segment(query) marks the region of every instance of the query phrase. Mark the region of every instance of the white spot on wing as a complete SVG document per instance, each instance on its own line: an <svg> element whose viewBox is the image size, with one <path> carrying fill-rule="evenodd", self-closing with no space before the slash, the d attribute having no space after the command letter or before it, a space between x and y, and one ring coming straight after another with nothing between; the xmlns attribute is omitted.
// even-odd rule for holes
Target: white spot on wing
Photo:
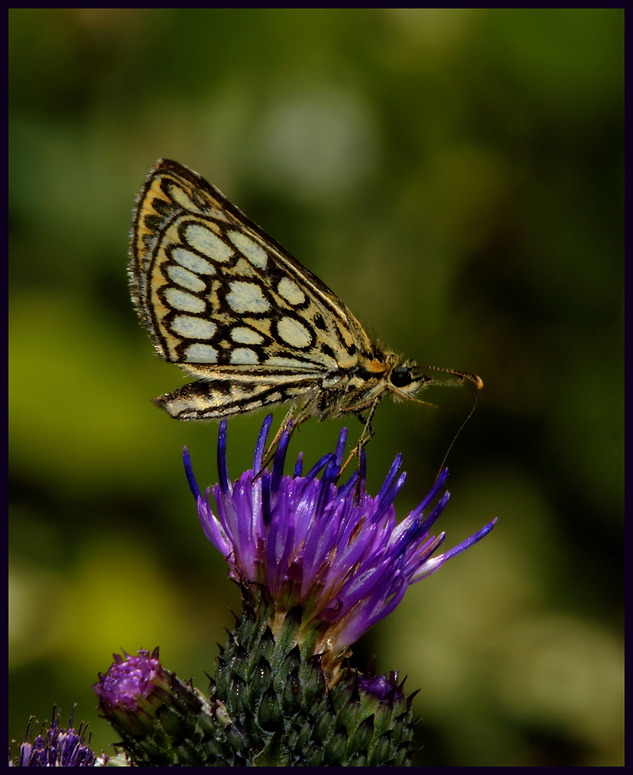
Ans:
<svg viewBox="0 0 633 775"><path fill-rule="evenodd" d="M165 290L165 298L169 306L182 311L193 313L202 313L205 309L205 302L202 300L180 289L170 287Z"/></svg>
<svg viewBox="0 0 633 775"><path fill-rule="evenodd" d="M205 282L200 279L197 275L179 265L172 265L167 268L167 273L172 281L179 285L192 291L199 292L205 290L206 286Z"/></svg>
<svg viewBox="0 0 633 775"><path fill-rule="evenodd" d="M234 254L234 250L209 229L198 223L188 223L185 228L185 238L190 247L191 247L214 261L222 263L228 261Z"/></svg>
<svg viewBox="0 0 633 775"><path fill-rule="evenodd" d="M248 312L262 313L270 310L270 304L264 297L260 287L254 283L238 281L235 281L230 284L231 290L226 296L226 301L234 312L238 314Z"/></svg>
<svg viewBox="0 0 633 775"><path fill-rule="evenodd" d="M241 232L237 231L230 231L227 236L246 258L253 264L259 268L264 269L266 268L268 257L264 249L259 245Z"/></svg>
<svg viewBox="0 0 633 775"><path fill-rule="evenodd" d="M198 274L215 274L215 268L206 260L186 249L178 247L171 250L171 258L182 266Z"/></svg>
<svg viewBox="0 0 633 775"><path fill-rule="evenodd" d="M289 278L285 277L280 280L277 289L278 293L289 302L294 305L302 304L305 300L305 294L297 284Z"/></svg>
<svg viewBox="0 0 633 775"><path fill-rule="evenodd" d="M277 332L282 339L290 345L299 348L304 348L310 345L312 338L307 328L301 322L289 317L283 317L277 324Z"/></svg>
<svg viewBox="0 0 633 775"><path fill-rule="evenodd" d="M185 352L185 361L192 363L215 363L217 360L217 349L207 344L195 343L188 346Z"/></svg>
<svg viewBox="0 0 633 775"><path fill-rule="evenodd" d="M319 371L318 367L313 363L297 359L279 356L272 356L267 358L265 362L266 365L282 367L290 367L294 369L308 369L312 371Z"/></svg>
<svg viewBox="0 0 633 775"><path fill-rule="evenodd" d="M172 182L168 187L169 193L176 203L180 205L183 209L199 213L200 209L191 199L182 188Z"/></svg>
<svg viewBox="0 0 633 775"><path fill-rule="evenodd" d="M306 392L306 389L302 387L290 387L286 389L287 396L288 395L295 396L300 395Z"/></svg>
<svg viewBox="0 0 633 775"><path fill-rule="evenodd" d="M210 216L211 216L215 219L220 221L227 222L228 220L224 213L215 207L208 207L207 209Z"/></svg>
<svg viewBox="0 0 633 775"><path fill-rule="evenodd" d="M246 327L234 327L231 332L231 338L236 342L243 344L259 344L263 343L264 339L258 332Z"/></svg>
<svg viewBox="0 0 633 775"><path fill-rule="evenodd" d="M172 330L177 334L185 338L196 339L210 339L215 333L217 328L216 324L211 321L195 317L183 315L178 315L173 321L171 325Z"/></svg>
<svg viewBox="0 0 633 775"><path fill-rule="evenodd" d="M259 364L259 359L257 354L255 351L248 348L240 347L242 348L235 348L231 353L230 360L231 364L242 365Z"/></svg>
<svg viewBox="0 0 633 775"><path fill-rule="evenodd" d="M175 417L184 411L186 412L199 411L206 407L202 405L202 403L197 396L192 396L186 400L182 399L175 399L170 401L165 404L165 407L171 416Z"/></svg>

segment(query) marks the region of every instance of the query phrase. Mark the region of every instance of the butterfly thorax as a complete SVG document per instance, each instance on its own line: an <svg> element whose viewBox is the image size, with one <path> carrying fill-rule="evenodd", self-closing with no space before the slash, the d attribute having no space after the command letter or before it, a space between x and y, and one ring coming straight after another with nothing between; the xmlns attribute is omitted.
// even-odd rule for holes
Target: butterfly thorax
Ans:
<svg viewBox="0 0 633 775"><path fill-rule="evenodd" d="M409 398L434 380L422 372L416 364L411 362L402 363L400 356L390 351L383 351L375 345L371 357L359 356L356 365L348 369L342 370L336 375L331 375L320 382L320 394L314 404L316 414L322 419L329 417L337 417L350 412L359 413L371 407L389 392L396 400Z"/></svg>

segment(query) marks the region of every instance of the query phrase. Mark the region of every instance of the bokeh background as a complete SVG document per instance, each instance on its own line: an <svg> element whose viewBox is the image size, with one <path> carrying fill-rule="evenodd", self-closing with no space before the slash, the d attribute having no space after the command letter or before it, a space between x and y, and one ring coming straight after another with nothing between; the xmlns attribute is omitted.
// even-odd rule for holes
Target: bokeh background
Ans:
<svg viewBox="0 0 633 775"><path fill-rule="evenodd" d="M500 521L490 537L408 592L400 608L356 645L354 660L363 669L375 653L380 671L399 669L415 699L420 765L622 765L622 522L623 398L622 302L623 11L618 9L524 10L171 10L19 9L10 12L10 155L11 720L10 735L20 741L29 715L49 719L53 704L90 722L97 749L115 739L96 711L91 685L110 664L112 651L160 647L164 665L203 688L238 601L220 557L203 538L182 469L181 448L188 444L201 483L215 482L216 424L177 424L149 401L184 382L180 371L158 360L128 298L126 264L132 206L149 168L161 157L177 159L207 177L340 295L373 335L421 363L476 371L486 382L476 411L449 453L451 504L440 521L450 547L496 516ZM369 484L375 492L397 450L410 477L397 507L403 515L423 497L473 400L469 390L436 390L425 395L434 406L383 402L374 420L378 438L369 445ZM230 421L229 456L233 476L248 467L262 414ZM333 446L342 422L306 423L291 444L311 462Z"/></svg>

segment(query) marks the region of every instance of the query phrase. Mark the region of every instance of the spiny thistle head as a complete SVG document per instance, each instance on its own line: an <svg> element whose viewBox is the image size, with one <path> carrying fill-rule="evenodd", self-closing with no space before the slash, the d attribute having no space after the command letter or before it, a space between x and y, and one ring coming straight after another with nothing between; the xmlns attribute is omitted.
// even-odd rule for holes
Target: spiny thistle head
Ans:
<svg viewBox="0 0 633 775"><path fill-rule="evenodd" d="M190 682L184 683L159 662L159 648L151 652L141 648L136 656L114 654L114 663L93 687L99 699L99 708L103 717L107 719L122 739L122 746L136 766L205 766L216 756L213 729L216 713L207 700Z"/></svg>
<svg viewBox="0 0 633 775"><path fill-rule="evenodd" d="M344 485L338 485L346 438L342 430L335 452L327 454L304 476L301 454L291 475L283 474L290 434L282 434L269 471L263 468L264 452L271 416L265 419L256 445L253 467L231 482L226 459L226 421L220 424L218 448L219 482L202 496L185 449L185 467L204 533L229 563L229 576L241 586L243 612L216 661L216 674L211 686L213 705L222 708L225 726L217 729L225 764L247 766L396 766L410 763L413 720L410 697L406 697L396 671L377 678L372 668L365 676L347 664L348 646L398 605L408 587L435 572L449 559L478 541L492 529L494 521L452 550L435 556L446 535L431 536L430 531L449 499L448 493L440 494L449 472L443 471L424 500L399 524L392 503L405 482L405 474L399 472L402 457L397 456L377 496L365 492L364 464Z"/></svg>

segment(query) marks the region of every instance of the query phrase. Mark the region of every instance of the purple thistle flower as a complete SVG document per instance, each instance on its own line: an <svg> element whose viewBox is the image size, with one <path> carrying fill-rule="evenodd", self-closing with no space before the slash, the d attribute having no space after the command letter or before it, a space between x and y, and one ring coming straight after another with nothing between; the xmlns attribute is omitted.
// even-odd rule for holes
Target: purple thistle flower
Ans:
<svg viewBox="0 0 633 775"><path fill-rule="evenodd" d="M437 498L446 481L449 469L444 469L423 501L402 521L397 524L393 502L405 483L406 473L399 474L401 455L397 455L376 498L365 493L363 471L357 487L357 472L342 486L337 485L348 430L342 429L335 452L325 455L304 477L301 454L291 475L282 474L290 435L285 431L273 456L272 471L261 470L266 440L272 420L271 414L264 420L256 446L253 467L232 483L229 478L226 458L226 420L220 424L218 446L219 483L211 489L217 508L214 514L207 491L204 498L199 491L186 447L184 453L185 468L205 535L229 563L229 576L244 587L253 586L266 590L274 604L277 617L300 605L304 627L317 633L314 653L328 652L334 658L398 605L408 586L428 577L450 559L483 538L494 527L495 519L452 550L433 556L445 539L445 532L433 537L429 531L449 500L448 491Z"/></svg>
<svg viewBox="0 0 633 775"><path fill-rule="evenodd" d="M43 723L41 731L34 741L30 742L32 725L35 719L30 719L27 729L25 742L21 744L19 755L15 761L10 761L9 766L34 767L95 767L98 760L96 755L85 741L87 725L81 724L77 731L73 728L73 713L69 720L69 729L61 728L60 715L53 709L53 719L48 730ZM107 760L107 756L100 761Z"/></svg>

